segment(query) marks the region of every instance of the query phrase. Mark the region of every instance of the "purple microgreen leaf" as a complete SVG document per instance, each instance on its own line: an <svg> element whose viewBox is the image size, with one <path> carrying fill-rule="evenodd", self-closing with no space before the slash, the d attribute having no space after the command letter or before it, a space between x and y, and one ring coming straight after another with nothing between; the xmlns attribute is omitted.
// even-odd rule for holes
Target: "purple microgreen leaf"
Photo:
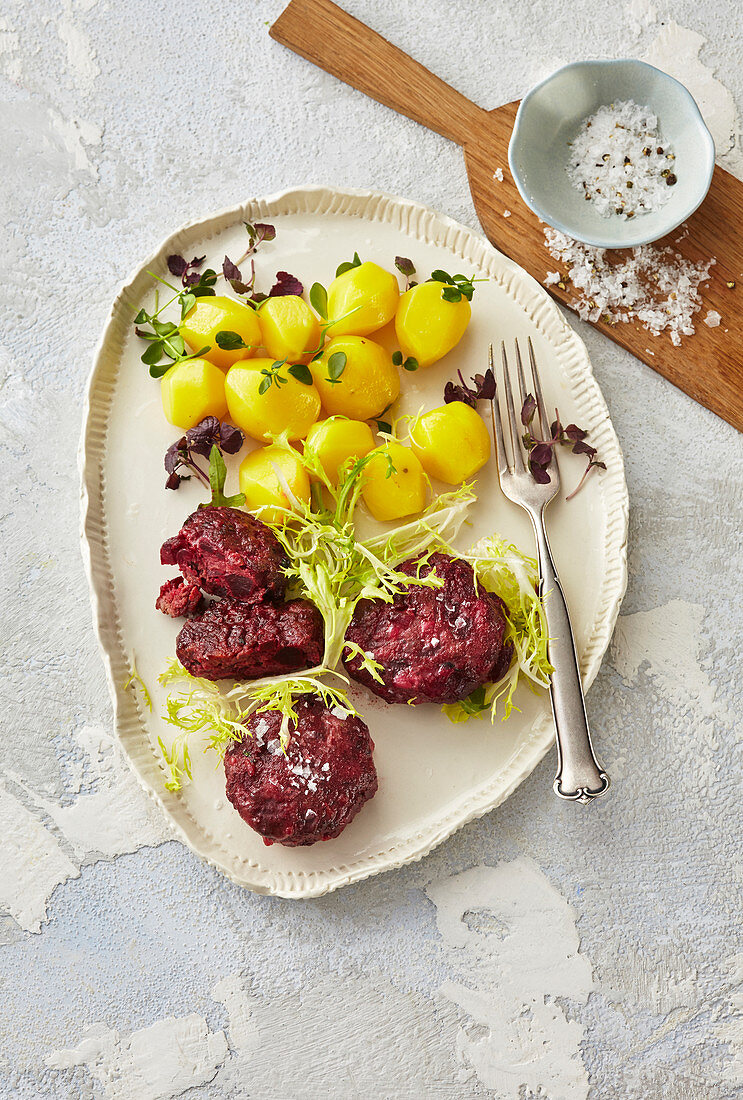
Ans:
<svg viewBox="0 0 743 1100"><path fill-rule="evenodd" d="M588 433L571 423L566 427L564 429L565 436L573 443L581 441L585 439Z"/></svg>
<svg viewBox="0 0 743 1100"><path fill-rule="evenodd" d="M537 483L542 484L547 484L551 481L550 476L546 469L537 465L530 459L529 464L532 475Z"/></svg>
<svg viewBox="0 0 743 1100"><path fill-rule="evenodd" d="M219 427L219 436L220 446L223 453L234 454L238 452L242 446L244 441L244 435L241 430L223 421Z"/></svg>
<svg viewBox="0 0 743 1100"><path fill-rule="evenodd" d="M529 456L531 463L536 466L544 468L548 466L552 459L552 444L545 442L538 442L531 448Z"/></svg>
<svg viewBox="0 0 743 1100"><path fill-rule="evenodd" d="M477 375L479 382L478 393L479 399L492 401L495 397L496 393L496 386L495 377L493 371L489 367L484 376Z"/></svg>
<svg viewBox="0 0 743 1100"><path fill-rule="evenodd" d="M167 265L170 272L174 277L182 278L188 269L189 265L185 258L177 254L174 254L167 257Z"/></svg>
<svg viewBox="0 0 743 1100"><path fill-rule="evenodd" d="M528 394L521 409L521 422L526 427L530 426L537 409L537 404L536 400L532 394Z"/></svg>
<svg viewBox="0 0 743 1100"><path fill-rule="evenodd" d="M223 276L228 282L232 282L233 280L242 281L242 275L238 267L225 255L222 267Z"/></svg>
<svg viewBox="0 0 743 1100"><path fill-rule="evenodd" d="M276 280L269 293L269 297L286 296L302 296L304 287L297 277L285 271L277 271Z"/></svg>
<svg viewBox="0 0 743 1100"><path fill-rule="evenodd" d="M227 423L221 423L216 416L207 416L198 424L189 430L167 449L164 460L165 469L169 476L165 487L177 490L181 480L188 480L193 473L206 485L210 484L207 474L196 461L196 455L210 458L215 447L224 453L233 454L239 450L244 440L243 432Z"/></svg>
<svg viewBox="0 0 743 1100"><path fill-rule="evenodd" d="M584 454L592 458L597 453L595 448L591 446L582 440L579 440L574 443L571 449L573 454Z"/></svg>
<svg viewBox="0 0 743 1100"><path fill-rule="evenodd" d="M462 402L476 408L477 401L475 396L463 385L457 385L450 381L445 384L444 397L445 404L457 401Z"/></svg>
<svg viewBox="0 0 743 1100"><path fill-rule="evenodd" d="M265 223L255 223L253 227L255 232L256 241L256 245L263 242L269 242L274 240L276 236L276 230L273 225Z"/></svg>
<svg viewBox="0 0 743 1100"><path fill-rule="evenodd" d="M415 267L412 261L408 258L397 256L395 258L395 265L398 271L408 278L416 273Z"/></svg>

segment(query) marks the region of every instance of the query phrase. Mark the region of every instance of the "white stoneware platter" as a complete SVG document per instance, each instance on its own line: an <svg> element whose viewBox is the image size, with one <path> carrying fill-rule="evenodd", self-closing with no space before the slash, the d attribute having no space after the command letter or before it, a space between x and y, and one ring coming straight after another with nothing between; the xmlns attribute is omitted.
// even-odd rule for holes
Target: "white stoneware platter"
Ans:
<svg viewBox="0 0 743 1100"><path fill-rule="evenodd" d="M352 695L373 736L380 791L337 839L302 848L265 845L226 801L221 762L191 742L195 778L178 793L168 793L156 741L170 742L173 731L162 719L167 691L157 679L173 655L179 623L154 610L160 585L176 572L159 564L159 548L206 496L192 480L175 492L165 490L164 452L180 433L163 419L159 387L140 360L143 344L134 334L132 320L140 306L154 303L154 283L147 270L168 278L166 256L207 254L207 265L219 270L225 254L236 260L247 246L243 221L271 222L276 228L276 240L261 247L256 259L258 289L268 289L278 269L292 272L308 287L316 280L328 286L338 264L356 252L391 269L396 255L411 257L422 279L435 269L478 275L471 324L459 346L431 369L403 376L399 412L413 412L442 404L444 383L461 369L466 378L486 368L488 343L532 336L541 370L547 405L587 430L608 470L593 473L582 491L569 503L563 497L579 480L585 460L569 454L559 455L564 492L548 509L548 529L572 615L584 684L591 685L610 639L626 584L627 493L621 451L584 346L540 285L477 234L419 204L378 193L305 187L258 199L180 229L124 285L113 306L91 377L81 447L83 547L89 575L96 628L105 660L120 743L143 787L158 802L180 840L236 882L258 892L294 898L314 896L420 858L466 822L495 808L520 784L554 743L548 696L518 689L519 710L507 722L478 720L455 726L435 706L389 706L358 688ZM527 517L501 495L493 460L477 476L478 501L458 539L462 548L495 530L531 554L534 546ZM133 656L154 703L150 713L136 689L125 689ZM237 491L236 470L247 449L229 460L228 491ZM594 730L600 756L601 729Z"/></svg>

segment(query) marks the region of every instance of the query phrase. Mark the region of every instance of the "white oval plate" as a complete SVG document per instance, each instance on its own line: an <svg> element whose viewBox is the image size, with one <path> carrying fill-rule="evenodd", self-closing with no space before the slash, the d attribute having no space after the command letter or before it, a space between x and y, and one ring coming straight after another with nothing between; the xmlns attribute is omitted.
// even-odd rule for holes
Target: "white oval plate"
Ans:
<svg viewBox="0 0 743 1100"><path fill-rule="evenodd" d="M118 737L143 787L157 800L182 840L236 882L258 892L309 898L421 857L461 826L499 805L532 770L554 741L547 697L519 689L520 710L506 723L474 720L454 727L435 706L389 706L360 690L355 698L376 743L379 792L338 839L304 848L267 847L226 802L222 770L213 757L194 750L194 781L177 794L167 793L156 745L171 729L161 719L166 694L156 681L172 654L179 624L154 611L159 585L175 571L159 566L159 548L204 496L191 482L174 492L164 490L163 454L176 435L162 415L158 385L149 378L131 322L136 309L154 298L149 270L168 276L165 260L170 253L203 254L218 268L225 253L235 260L246 247L244 220L275 223L277 239L259 250L258 287L267 289L277 269L291 270L307 287L316 279L328 285L338 263L357 252L390 268L396 255L409 256L424 279L436 267L488 279L476 286L471 325L459 346L439 364L403 379L402 412L441 404L444 383L460 368L467 377L485 368L488 342L533 336L548 405L587 429L608 469L592 476L574 501L556 500L548 511L550 536L572 614L584 683L592 683L612 633L626 584L627 495L621 451L583 345L543 289L529 275L468 229L418 204L378 193L307 187L255 200L179 230L142 267L116 297L91 376L81 448L83 538L95 618L113 700ZM526 516L501 496L493 461L481 472L471 526L458 541L462 546L495 529L531 553L534 545ZM140 695L124 688L132 655L153 697L153 712L146 711ZM560 455L563 486L572 487L580 477L583 459Z"/></svg>

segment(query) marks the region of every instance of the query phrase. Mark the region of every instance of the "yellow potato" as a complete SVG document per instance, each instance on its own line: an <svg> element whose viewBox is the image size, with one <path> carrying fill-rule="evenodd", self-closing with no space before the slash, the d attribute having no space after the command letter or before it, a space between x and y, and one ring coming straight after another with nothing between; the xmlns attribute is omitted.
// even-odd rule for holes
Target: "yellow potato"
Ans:
<svg viewBox="0 0 743 1100"><path fill-rule="evenodd" d="M401 296L395 320L395 329L403 356L415 358L422 369L444 357L461 339L469 323L471 315L470 303L463 295L459 302L449 302L442 298L443 283L434 281L423 283L409 290Z"/></svg>
<svg viewBox="0 0 743 1100"><path fill-rule="evenodd" d="M277 445L256 448L244 459L239 468L239 486L246 499L245 504L248 509L258 514L260 518L269 523L279 523L286 517L280 509L285 508L293 509L293 503L287 495L274 467L278 468L293 497L306 504L310 498L310 483L299 456Z"/></svg>
<svg viewBox="0 0 743 1100"><path fill-rule="evenodd" d="M421 462L427 474L451 485L461 484L487 463L490 454L490 436L484 421L476 410L464 402L454 401L425 413L416 420L410 432L411 447Z"/></svg>
<svg viewBox="0 0 743 1100"><path fill-rule="evenodd" d="M260 389L267 379L262 370L271 371L274 366L274 360L266 358L243 360L231 366L225 377L225 394L231 420L251 437L268 443L286 431L290 441L303 438L320 413L320 398L314 384L305 385L290 374L286 364L277 369L284 383L278 385L273 381L262 394Z"/></svg>
<svg viewBox="0 0 743 1100"><path fill-rule="evenodd" d="M319 321L310 307L301 297L294 295L270 297L258 309L258 317L263 344L268 354L278 361L284 359L291 363L307 363L321 343L321 334Z"/></svg>
<svg viewBox="0 0 743 1100"><path fill-rule="evenodd" d="M226 415L227 407L225 396L225 377L222 371L212 363L204 359L195 358L175 363L161 379L161 396L164 413L169 422L185 430L192 428L207 416L212 415L221 420Z"/></svg>
<svg viewBox="0 0 743 1100"><path fill-rule="evenodd" d="M315 423L309 430L305 445L314 449L327 476L332 481L337 481L341 470L349 460L363 457L373 449L374 443L372 431L367 423L337 416Z"/></svg>
<svg viewBox="0 0 743 1100"><path fill-rule="evenodd" d="M364 420L380 415L399 395L400 387L399 375L387 351L371 340L358 336L345 336L332 339L325 346L322 358L309 365L324 407L330 415L341 414L353 419ZM338 353L346 355L346 364L336 383L329 381L329 358Z"/></svg>
<svg viewBox="0 0 743 1100"><path fill-rule="evenodd" d="M385 325L395 314L400 296L397 277L373 262L366 262L344 272L333 280L328 289L328 319L333 324L327 329L328 336L338 336L348 334L363 336L373 332Z"/></svg>
<svg viewBox="0 0 743 1100"><path fill-rule="evenodd" d="M422 511L425 505L426 493L426 481L422 465L411 449L397 443L391 442L376 449L364 470L362 493L364 502L374 518L380 521L396 520Z"/></svg>
<svg viewBox="0 0 743 1100"><path fill-rule="evenodd" d="M238 361L250 357L261 344L261 332L257 314L253 309L227 297L208 296L199 298L180 326L180 332L185 342L192 351L200 351L202 347L209 346L210 350L203 357L225 370ZM216 342L216 336L219 331L236 332L249 347L230 350L220 349Z"/></svg>

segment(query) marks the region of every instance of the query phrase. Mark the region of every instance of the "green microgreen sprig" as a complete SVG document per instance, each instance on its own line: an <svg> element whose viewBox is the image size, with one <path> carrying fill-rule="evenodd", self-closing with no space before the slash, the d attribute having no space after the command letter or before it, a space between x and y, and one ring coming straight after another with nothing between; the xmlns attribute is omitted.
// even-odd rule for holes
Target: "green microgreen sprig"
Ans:
<svg viewBox="0 0 743 1100"><path fill-rule="evenodd" d="M395 351L392 355L392 362L397 366L402 366L403 369L410 372L416 372L419 368L419 363L417 359L411 356L409 356L404 358L401 351Z"/></svg>
<svg viewBox="0 0 743 1100"><path fill-rule="evenodd" d="M208 505L200 505L200 507L238 507L244 504L246 499L244 494L240 492L230 496L225 496L224 489L227 472L226 465L219 449L216 444L212 446L210 454L209 473L209 481L212 494L212 498Z"/></svg>
<svg viewBox="0 0 743 1100"><path fill-rule="evenodd" d="M344 261L336 268L336 277L337 277L343 274L347 271L360 266L362 262L359 257L358 252L354 252L353 259L350 261Z"/></svg>
<svg viewBox="0 0 743 1100"><path fill-rule="evenodd" d="M281 369L286 365L287 360L273 361L269 368L262 368L261 372L262 378L258 388L259 395L265 395L273 384L278 389L283 385L287 384L288 378L281 374ZM301 364L292 364L287 367L287 373L304 385L309 386L313 384L312 375L307 365Z"/></svg>
<svg viewBox="0 0 743 1100"><path fill-rule="evenodd" d="M464 297L470 302L474 293L474 283L480 281L487 281L483 279L477 279L473 276L468 277L459 273L453 276L438 268L432 272L430 280L444 284L442 295L443 300L451 302L459 302Z"/></svg>

